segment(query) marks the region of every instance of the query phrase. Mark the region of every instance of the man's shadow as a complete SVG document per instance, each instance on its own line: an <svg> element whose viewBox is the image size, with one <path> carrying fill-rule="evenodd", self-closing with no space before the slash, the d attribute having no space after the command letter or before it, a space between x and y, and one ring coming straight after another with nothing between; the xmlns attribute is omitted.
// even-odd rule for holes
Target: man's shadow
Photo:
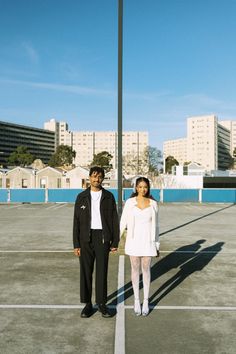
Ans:
<svg viewBox="0 0 236 354"><path fill-rule="evenodd" d="M151 308L155 306L167 295L179 285L188 277L192 274L197 271L202 271L203 268L207 266L210 261L221 251L224 244L224 242L219 242L214 245L207 247L203 249L197 253L190 259L180 265L180 270L173 276L162 285L159 288L150 298L150 302Z"/></svg>
<svg viewBox="0 0 236 354"><path fill-rule="evenodd" d="M177 268L196 256L196 252L201 248L201 244L205 242L205 239L201 239L192 244L186 245L177 249L155 263L151 268L151 281L153 281L160 277L174 268ZM108 301L112 301L108 304L112 306L122 302L132 296L133 294L132 282L131 281L127 283L123 287L114 292L108 296ZM140 275L140 289L142 289L143 285L142 279L142 275Z"/></svg>

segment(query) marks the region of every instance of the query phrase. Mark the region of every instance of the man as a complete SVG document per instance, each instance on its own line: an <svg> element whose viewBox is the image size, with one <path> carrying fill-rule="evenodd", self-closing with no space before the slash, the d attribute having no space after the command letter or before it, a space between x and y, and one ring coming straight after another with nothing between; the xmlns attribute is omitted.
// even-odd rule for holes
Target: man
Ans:
<svg viewBox="0 0 236 354"><path fill-rule="evenodd" d="M74 248L74 254L80 257L80 292L81 302L86 304L81 313L81 318L89 318L93 313L93 308L91 299L92 295L92 278L94 265L94 261L96 261L95 301L98 305L98 309L101 313L103 317L111 317L111 313L106 305L107 299L107 276L109 252L116 252L119 241L119 223L115 200L113 194L102 187L102 183L104 178L104 169L96 166L91 168L89 173L90 187L78 195L75 203L74 214L73 236Z"/></svg>

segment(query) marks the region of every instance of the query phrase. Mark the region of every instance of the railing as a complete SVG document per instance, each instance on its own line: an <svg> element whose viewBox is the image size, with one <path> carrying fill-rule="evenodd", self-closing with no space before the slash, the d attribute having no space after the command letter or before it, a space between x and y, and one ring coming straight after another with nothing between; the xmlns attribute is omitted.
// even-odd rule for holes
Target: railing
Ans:
<svg viewBox="0 0 236 354"><path fill-rule="evenodd" d="M166 203L171 202L177 203L181 202L204 203L236 203L236 189L216 189L210 188L208 189L152 189L151 191L152 195L157 201ZM0 202L3 203L66 203L74 203L77 196L84 189L0 189ZM123 201L127 200L134 190L125 188L123 191ZM116 200L118 199L118 193L117 189L108 189L113 193Z"/></svg>

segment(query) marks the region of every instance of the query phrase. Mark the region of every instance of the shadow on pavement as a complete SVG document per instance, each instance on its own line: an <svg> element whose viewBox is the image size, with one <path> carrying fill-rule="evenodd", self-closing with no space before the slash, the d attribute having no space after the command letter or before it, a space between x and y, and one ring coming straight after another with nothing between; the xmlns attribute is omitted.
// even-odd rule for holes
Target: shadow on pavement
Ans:
<svg viewBox="0 0 236 354"><path fill-rule="evenodd" d="M201 239L193 243L179 248L174 251L155 263L151 268L151 282L152 282L163 275L176 268L181 268L178 272L163 284L150 298L150 305L154 306L169 293L186 279L190 275L197 271L201 271L222 249L224 242L219 242L212 246L207 247L200 250L201 246L206 240L205 239ZM132 283L130 281L122 287L108 296L109 305L116 305L127 299L133 295ZM143 286L142 281L142 276L140 276L140 290Z"/></svg>
<svg viewBox="0 0 236 354"><path fill-rule="evenodd" d="M236 205L234 204L230 204L232 205L227 206L215 211L202 216L185 223L171 229L164 232L160 233L160 237L164 235L169 233L178 229L186 226L197 221L212 215L222 211L224 210L232 207Z"/></svg>
<svg viewBox="0 0 236 354"><path fill-rule="evenodd" d="M187 261L180 266L180 270L173 276L162 285L150 298L150 305L153 306L157 305L165 296L173 290L179 285L188 277L192 274L197 271L202 271L203 268L207 266L210 261L221 251L224 244L224 242L219 242L214 245L207 247L203 249L199 252L195 254L192 258Z"/></svg>

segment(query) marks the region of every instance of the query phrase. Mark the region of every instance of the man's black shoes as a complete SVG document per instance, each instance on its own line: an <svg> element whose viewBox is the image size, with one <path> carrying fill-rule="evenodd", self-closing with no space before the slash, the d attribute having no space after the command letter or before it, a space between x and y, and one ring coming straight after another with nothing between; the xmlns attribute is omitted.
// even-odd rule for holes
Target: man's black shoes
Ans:
<svg viewBox="0 0 236 354"><path fill-rule="evenodd" d="M84 318L89 318L93 313L93 308L92 303L87 303L83 309L81 313L81 317Z"/></svg>
<svg viewBox="0 0 236 354"><path fill-rule="evenodd" d="M98 311L101 312L102 316L102 317L107 318L112 317L112 314L105 304L99 304L98 307Z"/></svg>

